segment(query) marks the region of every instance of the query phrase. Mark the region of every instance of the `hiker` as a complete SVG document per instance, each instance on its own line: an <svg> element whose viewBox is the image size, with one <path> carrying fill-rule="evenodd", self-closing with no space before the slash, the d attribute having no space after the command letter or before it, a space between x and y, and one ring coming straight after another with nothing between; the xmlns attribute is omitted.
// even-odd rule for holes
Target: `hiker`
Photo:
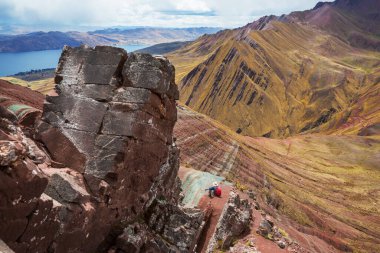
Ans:
<svg viewBox="0 0 380 253"><path fill-rule="evenodd" d="M211 188L205 189L207 191L208 189L209 193L209 197L212 198L214 196L221 197L221 188L216 181L215 183L214 181L213 186L209 187Z"/></svg>

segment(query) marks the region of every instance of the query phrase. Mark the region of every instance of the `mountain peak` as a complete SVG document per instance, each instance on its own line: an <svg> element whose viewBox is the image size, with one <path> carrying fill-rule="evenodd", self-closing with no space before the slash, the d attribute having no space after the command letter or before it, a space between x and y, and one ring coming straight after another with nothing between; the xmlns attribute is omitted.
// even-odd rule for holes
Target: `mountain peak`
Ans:
<svg viewBox="0 0 380 253"><path fill-rule="evenodd" d="M336 7L340 9L348 9L352 11L363 10L367 10L373 12L379 12L380 8L380 1L376 0L337 0L333 2L328 2L326 1L322 2L318 2L313 9L314 10L315 10L327 5Z"/></svg>
<svg viewBox="0 0 380 253"><path fill-rule="evenodd" d="M318 2L313 9L314 10L318 9L326 5L330 5L332 3L330 2Z"/></svg>

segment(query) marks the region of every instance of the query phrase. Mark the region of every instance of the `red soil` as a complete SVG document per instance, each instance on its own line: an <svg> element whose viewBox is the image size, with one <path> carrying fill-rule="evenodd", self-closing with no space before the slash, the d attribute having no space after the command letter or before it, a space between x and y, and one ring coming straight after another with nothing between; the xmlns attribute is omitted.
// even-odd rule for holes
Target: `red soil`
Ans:
<svg viewBox="0 0 380 253"><path fill-rule="evenodd" d="M200 201L198 205L202 210L206 210L211 205L213 210L210 218L200 239L196 252L201 253L205 252L207 248L210 239L216 228L218 221L223 210L224 206L227 202L229 197L229 193L233 188L229 186L223 185L222 188L222 197L220 198L217 197L209 198L206 192L205 195ZM263 253L284 253L289 251L279 248L276 243L266 239L255 232L258 228L262 218L260 212L255 210L253 213L254 221L251 227L251 233L246 238L254 236L256 246L259 251ZM245 199L248 196L244 196Z"/></svg>
<svg viewBox="0 0 380 253"><path fill-rule="evenodd" d="M262 219L262 214L261 216L260 212L255 210L253 213L254 218L254 222L252 227L251 228L251 234L253 234L255 239L255 243L256 247L260 252L265 253L280 253L289 252L288 250L279 248L279 246L275 243L267 239L256 233Z"/></svg>
<svg viewBox="0 0 380 253"><path fill-rule="evenodd" d="M222 196L220 197L209 198L208 193L209 192L205 193L205 196L201 198L200 203L199 201L198 207L203 210L207 209L211 203L213 210L211 216L206 226L204 231L201 236L196 252L205 252L207 248L209 240L210 240L214 232L219 219L224 207L227 202L229 198L229 193L233 187L225 185L221 185L222 191Z"/></svg>
<svg viewBox="0 0 380 253"><path fill-rule="evenodd" d="M18 102L22 104L30 106L37 109L42 110L45 97L44 95L38 92L32 90L28 88L13 84L4 80L0 80L0 97L6 97L11 99L16 102Z"/></svg>
<svg viewBox="0 0 380 253"><path fill-rule="evenodd" d="M183 181L186 175L186 173L190 171L191 170L185 167L181 166L180 167L179 171L178 169L178 174L177 174L181 181Z"/></svg>

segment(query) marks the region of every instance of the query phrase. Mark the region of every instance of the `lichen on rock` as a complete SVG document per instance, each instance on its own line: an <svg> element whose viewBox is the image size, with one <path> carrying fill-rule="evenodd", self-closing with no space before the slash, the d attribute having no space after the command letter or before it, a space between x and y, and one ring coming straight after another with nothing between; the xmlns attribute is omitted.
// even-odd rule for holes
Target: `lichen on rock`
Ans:
<svg viewBox="0 0 380 253"><path fill-rule="evenodd" d="M230 192L230 197L227 204L225 206L217 224L215 232L210 240L206 252L211 253L216 251L214 250L227 250L233 244L234 240L238 239L246 233L249 232L250 227L250 223L252 219L252 208L250 204L247 199L241 200L239 195L234 192Z"/></svg>

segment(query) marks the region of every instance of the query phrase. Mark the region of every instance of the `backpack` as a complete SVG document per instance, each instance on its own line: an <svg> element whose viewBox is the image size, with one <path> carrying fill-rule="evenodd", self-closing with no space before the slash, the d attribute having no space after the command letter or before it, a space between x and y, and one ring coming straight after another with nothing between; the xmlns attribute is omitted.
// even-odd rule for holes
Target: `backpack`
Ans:
<svg viewBox="0 0 380 253"><path fill-rule="evenodd" d="M215 196L221 197L222 192L220 187L217 187L214 192Z"/></svg>

